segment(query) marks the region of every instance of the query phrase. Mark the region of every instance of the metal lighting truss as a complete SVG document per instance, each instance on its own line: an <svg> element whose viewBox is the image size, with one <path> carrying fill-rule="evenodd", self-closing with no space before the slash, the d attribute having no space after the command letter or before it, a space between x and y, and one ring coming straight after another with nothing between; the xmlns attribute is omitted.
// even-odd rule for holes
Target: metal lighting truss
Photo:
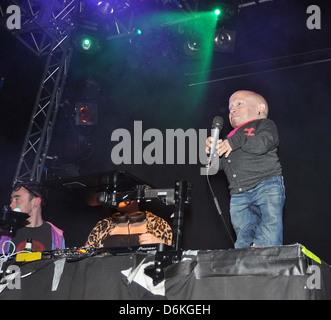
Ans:
<svg viewBox="0 0 331 320"><path fill-rule="evenodd" d="M28 48L41 58L45 56L45 64L39 89L37 94L30 121L14 178L13 185L18 182L27 181L35 181L40 182L42 177L45 162L60 103L63 90L69 67L72 54L72 50L70 38L73 28L73 17L79 8L79 1L75 0L70 1L62 0L24 0L20 1L10 1L9 5L17 5L21 11L21 30L8 30Z"/></svg>
<svg viewBox="0 0 331 320"><path fill-rule="evenodd" d="M13 181L13 185L23 181L41 181L49 147L59 108L62 94L72 55L71 37L78 14L82 12L87 2L80 0L7 0L0 3L0 15L5 18L7 8L12 4L20 8L21 29L17 30L7 30L37 56L45 59L45 65L28 128ZM132 14L127 27L118 17L114 15L114 22L116 29L115 35L107 40L129 33L132 21Z"/></svg>

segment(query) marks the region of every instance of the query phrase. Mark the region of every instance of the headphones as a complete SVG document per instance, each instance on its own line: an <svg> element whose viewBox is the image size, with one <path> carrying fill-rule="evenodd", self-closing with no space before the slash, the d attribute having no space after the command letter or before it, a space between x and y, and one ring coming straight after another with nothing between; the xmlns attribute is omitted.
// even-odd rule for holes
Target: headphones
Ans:
<svg viewBox="0 0 331 320"><path fill-rule="evenodd" d="M146 219L146 213L141 211L136 211L138 212L128 213L121 213L119 212L112 215L112 218L113 222L117 224L122 223L127 223L129 220L129 223L133 223L142 222Z"/></svg>

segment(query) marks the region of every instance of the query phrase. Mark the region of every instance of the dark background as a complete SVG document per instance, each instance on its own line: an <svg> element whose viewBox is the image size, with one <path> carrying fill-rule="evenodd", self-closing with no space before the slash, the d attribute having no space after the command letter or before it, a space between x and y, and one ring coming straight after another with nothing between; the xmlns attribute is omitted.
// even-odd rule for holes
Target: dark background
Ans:
<svg viewBox="0 0 331 320"><path fill-rule="evenodd" d="M118 142L111 141L111 134L115 129L125 128L132 132L134 121L142 121L144 130L157 127L165 136L165 129L210 129L214 115L221 115L225 121L221 137L225 136L231 129L227 119L228 98L234 91L242 89L255 91L264 96L269 103L270 111L269 117L277 123L280 139L279 154L283 168L286 190L286 201L284 213L284 244L301 243L325 261L331 263L329 232L331 219L330 204L330 149L329 129L331 124L330 109L331 94L330 55L321 50L330 48L330 10L323 1L275 0L273 2L251 7L241 11L231 26L237 33L234 53L214 52L209 72L203 68L199 58L186 56L178 42L164 41L163 30L158 29L149 35L154 41L145 34L145 46L135 50L124 40L112 40L97 54L87 55L77 50L74 54L66 87L49 154L58 156L58 160L46 162L50 180L57 182L58 177L66 178L78 174L82 176L112 170L124 170L158 188L173 188L176 180L183 179L193 183L192 202L185 212L183 249L223 249L234 248L213 203L205 176L200 175L201 164L169 165L163 164L145 165L113 165L111 158L111 150ZM2 28L0 52L0 77L4 77L4 84L0 91L0 166L1 170L0 187L1 205L8 204L11 186L31 114L43 68L43 61L31 53L8 32ZM87 206L82 199L76 199L67 192L52 191L43 217L65 231L67 247L84 245L89 232L98 220L110 214L109 208ZM89 94L98 104L98 123L94 127L75 127L75 103L83 99L86 94L84 87L87 80L97 83L97 90ZM234 236L229 217L229 197L225 175L221 172L211 178L211 183L220 203L225 221ZM322 12L322 30L308 30L306 23L308 17L307 6L318 3ZM170 215L174 209L154 200L151 204L143 204L142 208L150 210L171 222ZM78 148L78 135L86 142ZM202 81L211 80L204 84L196 84Z"/></svg>

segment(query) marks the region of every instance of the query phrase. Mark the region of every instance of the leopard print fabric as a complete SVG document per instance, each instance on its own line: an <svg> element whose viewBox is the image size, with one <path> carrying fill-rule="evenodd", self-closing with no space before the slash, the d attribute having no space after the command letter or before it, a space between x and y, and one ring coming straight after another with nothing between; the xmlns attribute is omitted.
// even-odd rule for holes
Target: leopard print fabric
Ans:
<svg viewBox="0 0 331 320"><path fill-rule="evenodd" d="M147 232L152 234L166 244L170 246L172 245L172 230L168 223L163 219L151 213L146 211ZM104 245L103 243L105 239L114 229L116 225L112 220L110 216L98 222L89 235L85 247L103 247Z"/></svg>

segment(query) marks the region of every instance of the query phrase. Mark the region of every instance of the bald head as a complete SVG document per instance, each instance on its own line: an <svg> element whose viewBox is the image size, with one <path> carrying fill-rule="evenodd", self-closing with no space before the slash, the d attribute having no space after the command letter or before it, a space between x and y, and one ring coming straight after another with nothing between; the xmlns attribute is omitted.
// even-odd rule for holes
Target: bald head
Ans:
<svg viewBox="0 0 331 320"><path fill-rule="evenodd" d="M264 97L261 95L252 91L242 90L241 90L232 94L232 95L230 98L230 100L235 97L242 97L246 99L249 99L251 103L255 104L264 105L259 112L265 116L265 118L267 118L269 109L268 106L268 104Z"/></svg>
<svg viewBox="0 0 331 320"><path fill-rule="evenodd" d="M241 90L232 94L229 100L229 118L231 125L235 128L241 125L246 122L257 119L267 118L268 114L268 105L265 99L261 95L251 91Z"/></svg>

